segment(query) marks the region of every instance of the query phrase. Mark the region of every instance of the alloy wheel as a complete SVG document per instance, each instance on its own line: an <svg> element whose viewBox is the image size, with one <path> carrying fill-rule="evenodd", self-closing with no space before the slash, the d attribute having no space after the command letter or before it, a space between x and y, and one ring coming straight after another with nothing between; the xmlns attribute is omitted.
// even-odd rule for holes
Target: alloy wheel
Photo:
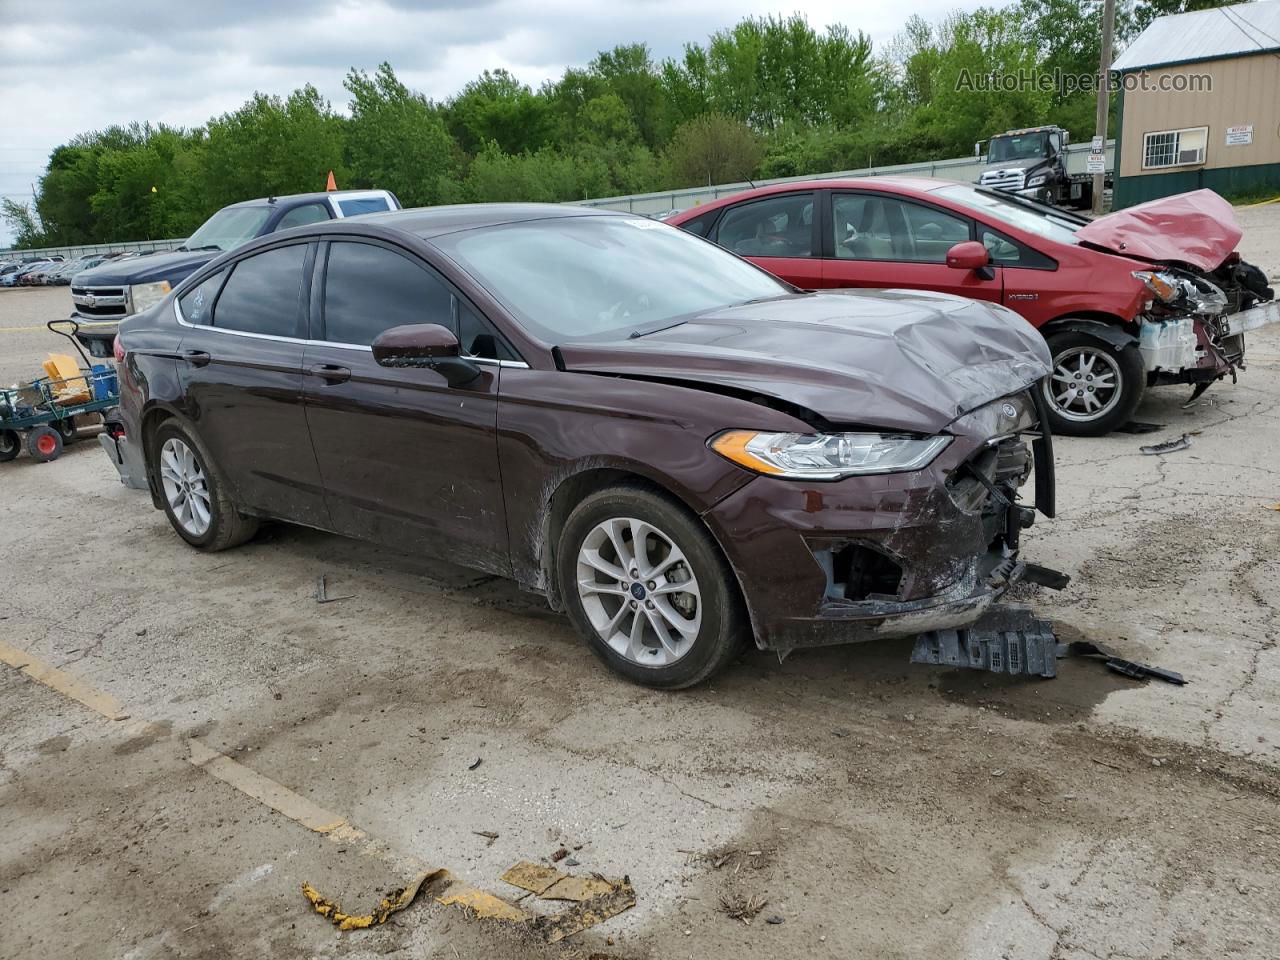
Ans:
<svg viewBox="0 0 1280 960"><path fill-rule="evenodd" d="M1079 422L1093 421L1106 415L1120 402L1122 391L1122 374L1116 360L1104 347L1076 346L1065 350L1054 357L1054 366L1050 377L1044 381L1043 390L1046 400L1055 413L1064 419Z"/></svg>
<svg viewBox="0 0 1280 960"><path fill-rule="evenodd" d="M610 518L595 526L584 538L578 552L576 578L581 604L593 628L607 645L630 662L650 668L666 667L684 657L696 642L702 623L702 600L698 581L683 551L669 535L648 522L633 518Z"/></svg>
<svg viewBox="0 0 1280 960"><path fill-rule="evenodd" d="M162 446L160 458L160 472L163 489L173 516L185 532L195 537L203 536L209 528L212 520L211 499L207 478L195 454L187 444L175 437L170 437Z"/></svg>

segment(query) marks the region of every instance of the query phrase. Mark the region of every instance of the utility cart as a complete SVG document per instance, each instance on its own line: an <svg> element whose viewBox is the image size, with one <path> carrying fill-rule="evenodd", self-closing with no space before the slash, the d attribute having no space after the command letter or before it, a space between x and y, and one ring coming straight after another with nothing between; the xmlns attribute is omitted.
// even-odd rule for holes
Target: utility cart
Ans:
<svg viewBox="0 0 1280 960"><path fill-rule="evenodd" d="M44 364L45 376L7 388L0 388L0 462L15 459L24 445L31 457L39 461L51 461L61 455L64 445L76 439L75 418L89 413L99 413L119 402L117 373L110 363L91 363L74 337L80 326L75 320L56 320L46 324L51 331L68 338L80 359L68 354L51 354Z"/></svg>

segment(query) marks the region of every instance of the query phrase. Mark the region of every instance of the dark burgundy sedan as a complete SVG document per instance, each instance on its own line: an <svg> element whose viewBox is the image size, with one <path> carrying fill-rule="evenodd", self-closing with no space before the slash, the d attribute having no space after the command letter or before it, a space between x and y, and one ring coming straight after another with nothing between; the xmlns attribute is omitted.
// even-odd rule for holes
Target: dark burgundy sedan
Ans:
<svg viewBox="0 0 1280 960"><path fill-rule="evenodd" d="M202 267L160 303L124 324L116 346L122 389L120 416L103 441L127 484L147 489L184 541L203 550L222 550L251 538L261 520L282 520L437 556L516 580L565 612L599 656L636 682L672 689L698 683L730 661L746 638L774 650L913 634L971 623L1019 576L1018 537L1035 512L1017 501L1035 459L1037 506L1052 514L1052 464L1034 385L1049 369L1045 343L1025 321L1003 307L932 292L803 293L709 242L659 222L619 213L542 205L480 205L405 211L315 224L257 240Z"/></svg>

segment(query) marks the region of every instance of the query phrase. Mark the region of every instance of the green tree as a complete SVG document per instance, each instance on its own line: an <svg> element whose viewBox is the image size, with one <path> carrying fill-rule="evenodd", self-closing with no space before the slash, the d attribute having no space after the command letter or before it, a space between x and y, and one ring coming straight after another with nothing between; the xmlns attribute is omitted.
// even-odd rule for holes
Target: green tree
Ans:
<svg viewBox="0 0 1280 960"><path fill-rule="evenodd" d="M667 157L673 177L679 185L713 184L747 179L753 174L762 154L760 143L753 131L742 121L713 112L688 121L676 130L668 147Z"/></svg>
<svg viewBox="0 0 1280 960"><path fill-rule="evenodd" d="M351 95L351 118L347 126L347 156L352 175L351 186L388 188L395 191L405 206L431 205L455 188L451 184L457 168L456 146L439 113L424 96L412 92L397 79L390 64L383 62L371 78L363 71L351 69L344 84Z"/></svg>
<svg viewBox="0 0 1280 960"><path fill-rule="evenodd" d="M495 141L504 152L519 152L538 149L549 142L553 130L548 100L533 93L530 88L516 80L508 71L500 69L493 71L485 70L481 77L468 83L459 95L449 101L444 110L444 116L449 130L466 152L473 153L483 144Z"/></svg>

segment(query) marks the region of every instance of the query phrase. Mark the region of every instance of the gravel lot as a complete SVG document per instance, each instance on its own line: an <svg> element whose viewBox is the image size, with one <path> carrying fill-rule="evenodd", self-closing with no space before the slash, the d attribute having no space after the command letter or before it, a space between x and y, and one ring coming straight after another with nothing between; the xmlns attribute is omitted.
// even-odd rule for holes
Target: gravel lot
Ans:
<svg viewBox="0 0 1280 960"><path fill-rule="evenodd" d="M1029 682L908 665L909 641L796 654L785 662L752 652L712 686L678 694L649 693L608 675L561 620L509 585L425 558L408 557L305 530L275 526L245 548L209 557L184 547L143 495L122 488L95 442L78 443L53 465L22 459L0 466L0 555L5 569L0 638L119 700L115 722L0 663L0 957L301 957L928 958L1275 957L1280 915L1280 513L1267 508L1280 500L1280 327L1250 335L1248 372L1184 410L1185 388L1151 390L1137 416L1166 426L1157 436L1058 441L1060 519L1036 523L1024 555L1074 575L1062 594L1027 587L1021 595L1061 629L1188 675L1188 687L1134 683L1087 661L1064 661L1057 681ZM361 912L408 879L408 860L447 867L463 881L514 899L499 875L517 860L547 858L563 844L581 871L631 877L638 906L559 946L541 945L523 927L478 920L425 898L378 929L341 933L313 914L298 889L304 880ZM378 843L324 839L188 761L191 738L354 823ZM31 375L56 338L27 328L66 314L67 291L0 289L0 381ZM1280 205L1241 211L1246 256L1280 278ZM1138 453L1139 445L1195 431L1191 449L1159 458ZM725 916L721 897L768 900L751 924ZM322 573L339 602L318 605L311 595Z"/></svg>

